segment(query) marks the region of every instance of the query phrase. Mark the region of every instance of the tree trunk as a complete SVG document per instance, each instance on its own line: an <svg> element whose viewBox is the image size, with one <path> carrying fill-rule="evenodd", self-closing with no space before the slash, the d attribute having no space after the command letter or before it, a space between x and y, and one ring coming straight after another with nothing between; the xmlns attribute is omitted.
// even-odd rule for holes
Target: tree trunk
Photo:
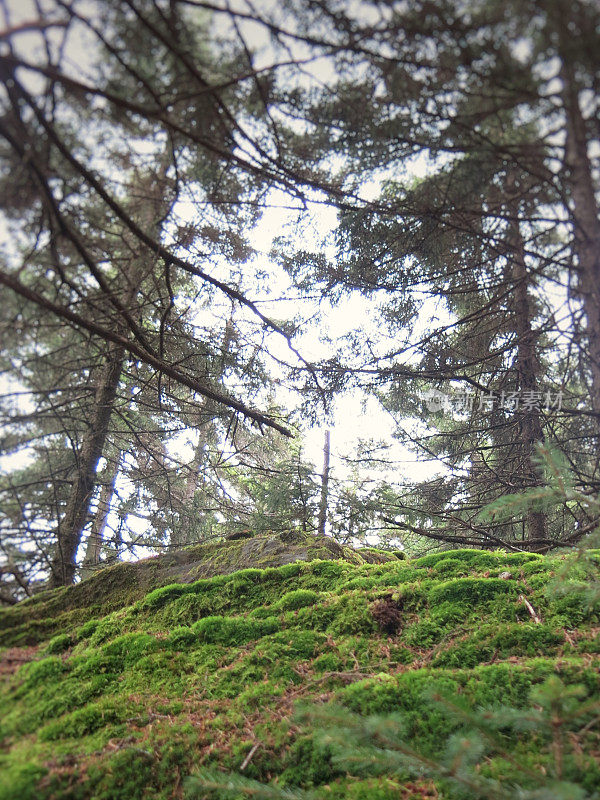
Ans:
<svg viewBox="0 0 600 800"><path fill-rule="evenodd" d="M110 345L107 360L101 372L96 389L94 407L89 428L85 435L77 457L77 475L72 488L64 515L58 527L56 550L51 563L51 573L49 583L51 587L70 584L74 579L76 567L76 555L80 542L83 529L87 521L90 503L96 486L96 470L104 447L124 361L124 349L116 345Z"/></svg>
<svg viewBox="0 0 600 800"><path fill-rule="evenodd" d="M89 515L90 504L97 484L96 470L107 439L108 430L125 358L125 348L119 344L108 345L106 360L99 377L89 426L76 457L77 476L74 481L63 517L58 526L56 550L51 563L49 586L53 587L70 584L74 581L76 569L76 556ZM140 224L158 237L166 210L173 201L165 190L170 153L167 147L157 173L150 174L136 186L136 190L144 199L145 204L140 215ZM123 284L120 292L124 307L129 310L133 307L141 285L156 264L155 256L141 247L138 240L134 239L130 244L129 252L136 253L122 273Z"/></svg>
<svg viewBox="0 0 600 800"><path fill-rule="evenodd" d="M528 295L529 277L525 260L524 245L517 216L515 215L509 229L509 238L512 254L512 275L514 286L515 331L517 338L517 349L516 364L518 376L518 389L521 394L517 413L519 418L520 449L522 456L522 476L527 486L539 486L542 481L534 459L536 444L543 440L543 431L540 407L535 403L530 403L528 407L523 407L523 396L527 393L534 393L538 391L538 362L535 345L537 335L533 328L530 299ZM547 521L545 513L538 511L528 511L526 521L527 539L533 542L547 538Z"/></svg>
<svg viewBox="0 0 600 800"><path fill-rule="evenodd" d="M323 469L321 479L321 488L318 523L318 533L324 536L325 532L327 519L329 482L330 462L330 431L326 429L324 438L323 459Z"/></svg>
<svg viewBox="0 0 600 800"><path fill-rule="evenodd" d="M88 540L85 555L82 566L82 578L90 577L100 560L100 553L112 501L114 495L116 479L118 474L120 458L119 452L114 459L108 463L102 477L102 486L98 502L98 507L92 523L91 531Z"/></svg>
<svg viewBox="0 0 600 800"><path fill-rule="evenodd" d="M573 66L568 59L563 59L561 74L563 83L562 98L566 121L565 159L567 170L567 178L572 204L571 214L577 255L578 291L581 296L586 317L592 386L592 410L600 415L600 226L599 209L596 199L591 165L588 154L586 124L581 110L578 85ZM600 416L596 422L600 434Z"/></svg>

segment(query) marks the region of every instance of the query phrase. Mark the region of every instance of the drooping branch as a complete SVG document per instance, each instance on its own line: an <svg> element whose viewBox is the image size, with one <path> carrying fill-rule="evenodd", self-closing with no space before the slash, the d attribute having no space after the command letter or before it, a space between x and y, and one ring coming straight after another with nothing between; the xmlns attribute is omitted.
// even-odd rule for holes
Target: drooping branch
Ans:
<svg viewBox="0 0 600 800"><path fill-rule="evenodd" d="M12 275L0 271L0 283L14 291L21 296L79 328L83 329L107 341L118 345L141 361L155 369L158 373L163 374L203 396L237 412L257 423L274 429L286 436L292 437L291 431L268 416L236 400L206 386L166 361L150 353L136 342L52 301L25 285Z"/></svg>

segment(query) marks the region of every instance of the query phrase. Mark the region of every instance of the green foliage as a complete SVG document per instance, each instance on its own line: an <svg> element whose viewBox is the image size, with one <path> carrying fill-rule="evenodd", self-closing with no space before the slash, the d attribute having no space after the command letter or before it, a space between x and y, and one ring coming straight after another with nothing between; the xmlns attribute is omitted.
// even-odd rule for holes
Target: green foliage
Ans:
<svg viewBox="0 0 600 800"><path fill-rule="evenodd" d="M197 635L191 627L180 626L172 630L167 640L172 647L176 649L186 648L194 644L197 640Z"/></svg>
<svg viewBox="0 0 600 800"><path fill-rule="evenodd" d="M456 667L473 667L482 661L498 657L505 658L516 655L527 657L532 657L555 652L565 639L563 634L545 625L521 624L510 623L501 625L484 625L476 632L462 639L437 653L434 659L435 666Z"/></svg>
<svg viewBox="0 0 600 800"><path fill-rule="evenodd" d="M118 715L115 709L105 707L100 704L90 704L85 707L65 716L46 726L40 730L39 737L41 741L53 741L65 738L80 738L93 733L110 723L118 720Z"/></svg>
<svg viewBox="0 0 600 800"><path fill-rule="evenodd" d="M377 628L376 624L366 599L360 594L356 593L344 596L335 604L335 616L327 628L327 632L334 636L349 634L355 635L360 634L372 634Z"/></svg>
<svg viewBox="0 0 600 800"><path fill-rule="evenodd" d="M98 800L112 800L116 797L131 798L131 800L144 800L150 788L155 784L154 757L152 753L141 748L131 747L123 750L110 757L104 764L92 767L89 776L89 787L93 792L93 797Z"/></svg>
<svg viewBox="0 0 600 800"><path fill-rule="evenodd" d="M415 560L413 565L419 568L426 568L435 567L451 558L453 562L458 562L472 569L486 569L498 565L498 557L494 554L486 551L482 551L467 549L456 549L458 550L446 551L432 554L424 556Z"/></svg>
<svg viewBox="0 0 600 800"><path fill-rule="evenodd" d="M61 660L55 656L51 656L42 660L25 665L21 673L21 677L24 681L25 688L30 689L41 686L49 682L55 682L60 680L66 670L65 666Z"/></svg>
<svg viewBox="0 0 600 800"><path fill-rule="evenodd" d="M191 625L204 616L216 610L214 606L218 604L214 602L210 594L185 593L171 602L167 602L165 606L161 607L155 619L159 619L167 626Z"/></svg>
<svg viewBox="0 0 600 800"><path fill-rule="evenodd" d="M509 519L527 510L545 511L565 502L584 502L585 506L596 505L595 501L574 488L571 470L567 460L564 455L559 449L548 444L537 443L537 460L544 472L545 481L544 485L534 487L522 492L503 496L486 506L480 513L480 518L484 520L491 519Z"/></svg>
<svg viewBox="0 0 600 800"><path fill-rule="evenodd" d="M559 449L547 443L539 443L536 449L537 461L545 476L545 484L519 493L505 496L485 507L480 514L481 519L510 519L523 512L545 510L556 507L575 508L582 509L588 519L600 520L600 500L575 486L575 479L567 459ZM571 596L579 592L590 611L600 603L600 583L597 554L594 550L600 543L600 528L592 528L591 532L579 541L576 560L566 561L547 590L551 597L565 593Z"/></svg>
<svg viewBox="0 0 600 800"><path fill-rule="evenodd" d="M20 800L38 800L39 794L38 786L40 781L48 772L48 768L34 764L27 764L5 767L3 763L4 759L0 755L0 800L15 800L16 797Z"/></svg>
<svg viewBox="0 0 600 800"><path fill-rule="evenodd" d="M332 761L332 752L329 746L311 735L299 737L292 746L286 759L286 766L281 776L283 785L293 785L307 787L328 783L344 773L341 769L335 767Z"/></svg>
<svg viewBox="0 0 600 800"><path fill-rule="evenodd" d="M311 630L290 630L270 635L267 639L269 646L276 646L279 642L284 646L284 650L280 653L280 658L305 659L309 659L313 657L317 649L318 645L322 645L326 638L324 635Z"/></svg>
<svg viewBox="0 0 600 800"><path fill-rule="evenodd" d="M439 642L444 637L444 628L435 621L429 619L425 619L409 627L405 632L402 638L408 644L414 647L428 649Z"/></svg>
<svg viewBox="0 0 600 800"><path fill-rule="evenodd" d="M159 588L147 594L141 602L142 607L150 609L157 609L162 607L172 600L182 596L188 592L192 591L192 587L188 585L178 584L172 584L167 586Z"/></svg>
<svg viewBox="0 0 600 800"><path fill-rule="evenodd" d="M100 623L100 620L92 619L87 622L77 629L76 633L76 637L77 641L81 641L90 638L94 634Z"/></svg>
<svg viewBox="0 0 600 800"><path fill-rule="evenodd" d="M159 644L155 637L151 635L143 633L128 633L116 638L102 648L101 652L110 659L114 657L123 667L128 667L133 665L143 657L158 649Z"/></svg>
<svg viewBox="0 0 600 800"><path fill-rule="evenodd" d="M97 646L106 642L122 633L122 624L111 615L110 615L95 625L89 639L89 644L93 646Z"/></svg>

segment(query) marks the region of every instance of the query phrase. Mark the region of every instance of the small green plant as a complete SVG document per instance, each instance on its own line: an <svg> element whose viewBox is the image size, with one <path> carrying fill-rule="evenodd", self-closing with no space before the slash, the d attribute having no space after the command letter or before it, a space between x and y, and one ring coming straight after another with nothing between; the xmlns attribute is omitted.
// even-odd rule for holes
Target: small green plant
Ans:
<svg viewBox="0 0 600 800"><path fill-rule="evenodd" d="M579 685L566 686L557 676L552 675L530 691L528 707L521 709L506 706L473 709L459 694L432 693L422 701L437 704L453 723L451 732L432 754L412 745L402 714L360 716L345 708L333 705L311 708L299 713L297 722L313 731L312 747L327 753L331 765L330 776L347 773L357 778L382 777L409 780L433 780L442 792L440 796L465 800L505 800L509 795L524 800L589 800L595 799L600 773L600 766L594 758L583 754L586 740L596 736L600 703L597 699L585 701L586 689ZM237 774L226 775L212 770L204 770L187 780L189 798L214 797L225 800L244 796L274 800L313 800L325 796L314 791L260 784ZM527 742L535 742L535 748L527 749Z"/></svg>
<svg viewBox="0 0 600 800"><path fill-rule="evenodd" d="M538 444L536 455L537 464L544 477L543 485L534 487L522 492L503 496L487 506L480 513L481 519L513 519L528 511L547 511L558 506L574 512L590 521L582 525L563 545L576 551L576 558L567 560L554 581L549 584L547 592L551 595L581 595L589 608L594 608L600 601L599 553L594 549L600 547L600 499L577 487L570 468L563 454L556 448L548 444Z"/></svg>

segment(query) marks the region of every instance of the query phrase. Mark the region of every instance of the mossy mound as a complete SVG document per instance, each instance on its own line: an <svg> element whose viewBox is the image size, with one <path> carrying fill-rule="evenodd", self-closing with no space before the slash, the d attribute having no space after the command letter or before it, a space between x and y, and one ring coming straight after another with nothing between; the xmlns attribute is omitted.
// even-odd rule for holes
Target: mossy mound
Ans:
<svg viewBox="0 0 600 800"><path fill-rule="evenodd" d="M85 621L131 604L153 589L173 582L190 583L201 578L230 573L247 568L275 567L300 561L306 562L318 559L342 559L354 564L396 562L401 554L366 548L359 550L340 545L331 538L308 533L292 531L282 533L228 538L193 546L133 563L120 563L103 569L81 583L68 587L42 592L13 608L0 609L0 647L12 644L34 644L45 640L55 632L61 632Z"/></svg>
<svg viewBox="0 0 600 800"><path fill-rule="evenodd" d="M184 579L141 593L138 582L131 601L85 621L62 611L60 630L55 624L38 649L13 647L3 653L7 668L0 682L0 800L142 800L186 797L185 779L200 766L229 770L279 785L314 787L315 797L387 800L414 797L450 797L425 782L417 784L392 777L350 779L309 728L290 721L297 702L324 703L332 700L362 714L401 713L411 743L434 755L441 741L457 729L457 719L430 703L431 691L456 691L471 707L527 706L532 689L557 674L566 686L582 686L589 699L600 699L598 612L579 594L560 595L546 590L566 558L458 550L409 562L391 558L384 563L365 563L360 553L309 560L302 558L278 566L252 567L227 574L229 562L214 551L211 569L224 573L191 580L191 570L184 569ZM573 731L573 745L564 756L564 769L578 775L588 791L600 789L600 757L593 716ZM524 733L513 745L550 764L553 744ZM25 619L7 615L15 637L25 639ZM491 758L488 768L511 778L511 765ZM217 794L190 791L189 797L219 798ZM58 603L66 592L36 602ZM28 602L15 609L24 614L37 603ZM240 546L256 540L242 539L221 546ZM42 632L33 619L35 637Z"/></svg>

